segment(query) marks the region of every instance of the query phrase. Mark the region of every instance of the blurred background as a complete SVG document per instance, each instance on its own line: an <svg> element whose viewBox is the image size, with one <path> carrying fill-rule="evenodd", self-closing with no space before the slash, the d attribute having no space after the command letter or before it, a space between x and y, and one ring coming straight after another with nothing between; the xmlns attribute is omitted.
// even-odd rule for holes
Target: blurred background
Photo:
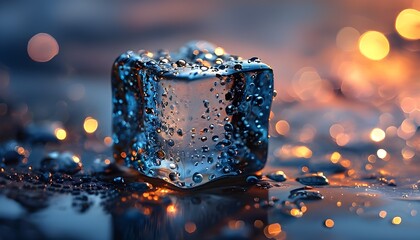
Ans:
<svg viewBox="0 0 420 240"><path fill-rule="evenodd" d="M374 170L373 164L367 158L381 148L382 160L389 151L398 151L393 156L407 164L418 155L420 144L418 129L420 122L420 0L386 1L264 1L185 1L181 4L173 1L127 1L123 3L75 0L71 4L66 1L4 1L0 3L0 99L4 99L0 106L1 125L0 141L14 136L14 126L25 127L31 123L46 122L54 127L57 138L72 144L82 139L98 140L107 146L90 145L86 147L97 152L109 151L111 128L111 106L110 71L114 59L127 50L147 50L168 49L174 51L190 40L206 40L224 48L226 52L248 58L257 56L274 68L276 96L271 114L270 135L274 138L270 153L278 160L296 157L313 158L317 154L324 155L326 150L319 147L314 139L323 139L333 152L337 148L350 148L362 158L360 166L363 170ZM386 144L397 146L398 150L386 150ZM363 156L366 144L374 146ZM349 167L349 161L344 161L345 166Z"/></svg>

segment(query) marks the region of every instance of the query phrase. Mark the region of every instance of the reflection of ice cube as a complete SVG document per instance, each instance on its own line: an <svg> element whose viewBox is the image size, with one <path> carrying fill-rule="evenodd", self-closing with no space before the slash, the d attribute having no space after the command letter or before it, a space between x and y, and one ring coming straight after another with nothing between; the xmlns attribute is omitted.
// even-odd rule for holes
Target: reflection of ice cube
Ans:
<svg viewBox="0 0 420 240"><path fill-rule="evenodd" d="M167 52L161 51L155 54L143 51L139 53L128 52L120 56L116 61L113 68L113 110L114 154L118 160L124 160L127 165L135 168L147 176L161 178L179 187L187 188L197 186L224 176L255 173L265 165L268 143L268 121L273 91L273 83L272 70L256 58L243 61L224 53L222 49L205 42L194 42L187 45L171 57Z"/></svg>

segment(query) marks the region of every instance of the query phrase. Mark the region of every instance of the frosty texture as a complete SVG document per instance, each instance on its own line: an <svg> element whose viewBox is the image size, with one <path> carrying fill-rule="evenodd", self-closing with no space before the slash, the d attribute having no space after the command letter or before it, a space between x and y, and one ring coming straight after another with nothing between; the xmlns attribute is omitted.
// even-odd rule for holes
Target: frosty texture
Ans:
<svg viewBox="0 0 420 240"><path fill-rule="evenodd" d="M169 54L165 51L152 52L142 51L137 53L130 51L121 55L114 63L112 73L113 105L113 129L114 155L116 159L150 177L160 178L181 188L191 188L222 177L254 173L265 166L268 146L268 120L273 94L273 76L271 68L256 58L246 60L226 54L221 48L217 48L206 42L191 42L180 49L178 53Z"/></svg>

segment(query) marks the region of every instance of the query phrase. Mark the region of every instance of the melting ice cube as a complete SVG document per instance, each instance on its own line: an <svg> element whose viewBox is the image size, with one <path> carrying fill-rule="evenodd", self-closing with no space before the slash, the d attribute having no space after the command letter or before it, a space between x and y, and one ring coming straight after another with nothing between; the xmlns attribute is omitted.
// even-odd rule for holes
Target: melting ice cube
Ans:
<svg viewBox="0 0 420 240"><path fill-rule="evenodd" d="M187 44L176 53L171 54L165 51L152 52L142 51L137 53L130 51L121 55L114 63L112 74L113 100L113 124L114 158L150 177L160 178L181 188L191 188L224 177L251 174L263 168L266 161L268 142L268 120L273 94L273 74L271 68L256 58L246 60L224 53L223 49L206 42L199 41Z"/></svg>

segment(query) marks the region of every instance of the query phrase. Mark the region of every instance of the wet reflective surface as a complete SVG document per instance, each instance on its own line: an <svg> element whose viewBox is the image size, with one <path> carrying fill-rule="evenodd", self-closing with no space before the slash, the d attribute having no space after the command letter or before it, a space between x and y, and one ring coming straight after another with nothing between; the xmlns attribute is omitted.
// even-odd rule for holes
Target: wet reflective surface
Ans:
<svg viewBox="0 0 420 240"><path fill-rule="evenodd" d="M396 137L389 136L380 144L386 147L386 156L382 156L378 146L369 137L374 126L360 125L359 130L367 132L367 138L354 139L349 147L336 147L333 138L326 139L323 134L330 135L331 128L322 129L322 122L309 122L313 124L321 124L312 140L306 144L295 140L294 130L289 130L289 137L271 136L268 164L262 171L262 176L229 179L192 191L179 191L164 183L142 177L136 172L117 165L112 158L111 143L106 134L109 129L90 134L83 118L65 126L54 122L21 124L15 118L27 119L28 110L20 114L22 103L30 110L38 101L20 103L20 99L15 102L7 102L10 110L1 118L5 126L13 122L15 126L9 128L7 134L3 134L1 147L2 163L0 178L1 205L0 212L0 230L5 239L21 239L30 236L34 239L62 238L69 239L144 239L194 239L203 237L207 239L262 239L303 238L314 235L329 239L343 239L366 238L366 232L377 238L412 238L418 234L416 226L420 223L418 213L420 209L418 184L418 157L406 160L396 156L405 144ZM276 105L273 112L307 108L306 112L297 112L301 114L321 114L325 106L317 104L298 104L286 107ZM104 105L96 116L100 127L105 129L110 120L105 117L110 111L110 106ZM380 114L370 111L366 117L359 114L362 110L349 103L347 114L361 117L356 123ZM93 96L87 96L82 102L70 103L65 107L68 112L78 111L80 104L94 105ZM108 97L111 91L98 83L84 88L88 92L95 90L98 95ZM296 115L296 120L288 120L289 125L299 124L300 117ZM51 109L60 110L63 106L46 104ZM62 141L61 133L56 129L65 129L66 135ZM12 83L9 91L21 92ZM418 142L418 132L410 140ZM269 127L275 127L276 121L272 120ZM367 168L365 164L373 164L372 168ZM58 96L47 96L54 100Z"/></svg>

